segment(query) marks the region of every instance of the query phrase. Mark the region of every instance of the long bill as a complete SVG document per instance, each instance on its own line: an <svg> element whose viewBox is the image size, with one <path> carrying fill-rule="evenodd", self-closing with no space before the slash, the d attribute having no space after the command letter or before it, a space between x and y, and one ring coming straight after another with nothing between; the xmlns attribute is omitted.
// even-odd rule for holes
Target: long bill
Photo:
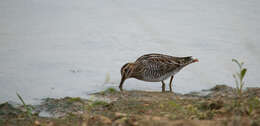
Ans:
<svg viewBox="0 0 260 126"><path fill-rule="evenodd" d="M123 92L123 84L126 79L125 76L122 76L121 81L119 87L121 92L122 90Z"/></svg>
<svg viewBox="0 0 260 126"><path fill-rule="evenodd" d="M193 63L198 62L200 61L196 58L193 58L193 62L192 60Z"/></svg>

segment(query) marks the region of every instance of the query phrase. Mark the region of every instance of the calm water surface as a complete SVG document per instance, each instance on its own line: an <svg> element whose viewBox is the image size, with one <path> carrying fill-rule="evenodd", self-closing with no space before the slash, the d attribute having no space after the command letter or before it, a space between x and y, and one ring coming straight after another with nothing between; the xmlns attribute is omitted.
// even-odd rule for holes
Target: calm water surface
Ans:
<svg viewBox="0 0 260 126"><path fill-rule="evenodd" d="M177 0L83 0L2 0L0 6L0 102L9 101L18 101L16 92L20 93L27 102L32 103L42 98L49 97L79 96L84 98L90 93L102 90L108 87L117 87L120 80L120 68L124 63L133 61L140 56L147 53L161 53L178 56L184 56L191 55L199 58L200 62L189 66L176 75L174 82L174 91L182 93L209 88L217 84L235 85L231 74L236 71L236 66L230 61L233 57L245 62L248 72L246 79L247 86L253 87L260 86L259 64L260 60L260 0L254 0L185 0L181 1ZM148 90L161 91L161 83L151 83L130 79L125 82L124 89L129 90Z"/></svg>

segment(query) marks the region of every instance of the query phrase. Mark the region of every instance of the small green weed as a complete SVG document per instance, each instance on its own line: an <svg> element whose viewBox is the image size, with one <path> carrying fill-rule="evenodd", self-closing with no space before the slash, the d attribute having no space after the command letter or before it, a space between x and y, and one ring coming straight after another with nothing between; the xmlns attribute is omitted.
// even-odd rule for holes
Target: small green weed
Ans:
<svg viewBox="0 0 260 126"><path fill-rule="evenodd" d="M116 93L118 91L114 88L109 88L105 90L105 92L110 93Z"/></svg>
<svg viewBox="0 0 260 126"><path fill-rule="evenodd" d="M235 74L233 74L233 78L235 79L236 87L236 94L240 97L241 97L243 92L243 88L245 84L244 80L245 74L246 76L247 69L243 67L244 63L242 62L237 61L239 60L233 59L231 60L236 63L238 65L239 69L239 71Z"/></svg>
<svg viewBox="0 0 260 126"><path fill-rule="evenodd" d="M26 104L22 98L17 92L16 94L22 103L24 107L26 110L27 116L28 116L31 121L32 119L32 108L31 108L27 105Z"/></svg>
<svg viewBox="0 0 260 126"><path fill-rule="evenodd" d="M247 103L247 109L248 115L251 115L249 116L253 115L253 114L255 110L259 110L260 106L260 99L259 101L258 97L254 97L247 99L246 105Z"/></svg>
<svg viewBox="0 0 260 126"><path fill-rule="evenodd" d="M118 92L115 88L109 87L111 88L108 88L100 93L103 95L108 94L113 94Z"/></svg>
<svg viewBox="0 0 260 126"><path fill-rule="evenodd" d="M68 102L72 103L76 102L80 102L83 103L83 100L79 97L73 97L75 98L71 97L66 97L65 100L66 98Z"/></svg>
<svg viewBox="0 0 260 126"><path fill-rule="evenodd" d="M176 108L174 109L182 110L183 109L182 106L177 103L173 101L169 101L168 103L170 106Z"/></svg>
<svg viewBox="0 0 260 126"><path fill-rule="evenodd" d="M95 101L90 105L94 107L95 106L104 106L108 105L108 103L104 101Z"/></svg>

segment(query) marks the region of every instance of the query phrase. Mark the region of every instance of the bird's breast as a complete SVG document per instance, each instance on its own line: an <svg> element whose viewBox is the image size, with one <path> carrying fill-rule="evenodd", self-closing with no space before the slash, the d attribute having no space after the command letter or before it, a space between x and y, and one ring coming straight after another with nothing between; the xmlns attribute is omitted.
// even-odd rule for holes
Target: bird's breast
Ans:
<svg viewBox="0 0 260 126"><path fill-rule="evenodd" d="M148 71L144 71L143 75L140 77L134 77L137 79L150 82L157 82L162 81L170 77L171 76L175 75L178 71L178 70L173 71L166 73L162 73L161 71L151 70L146 70Z"/></svg>

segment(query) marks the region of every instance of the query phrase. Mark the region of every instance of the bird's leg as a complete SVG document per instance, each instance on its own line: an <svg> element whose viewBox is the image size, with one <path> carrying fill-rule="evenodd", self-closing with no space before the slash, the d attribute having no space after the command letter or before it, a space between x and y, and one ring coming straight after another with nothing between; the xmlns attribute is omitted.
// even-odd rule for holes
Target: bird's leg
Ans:
<svg viewBox="0 0 260 126"><path fill-rule="evenodd" d="M119 88L122 93L123 90L123 83L120 83Z"/></svg>
<svg viewBox="0 0 260 126"><path fill-rule="evenodd" d="M172 92L172 86L173 76L171 76L169 86L170 92Z"/></svg>
<svg viewBox="0 0 260 126"><path fill-rule="evenodd" d="M162 92L165 92L165 83L162 81L161 80L162 84Z"/></svg>

